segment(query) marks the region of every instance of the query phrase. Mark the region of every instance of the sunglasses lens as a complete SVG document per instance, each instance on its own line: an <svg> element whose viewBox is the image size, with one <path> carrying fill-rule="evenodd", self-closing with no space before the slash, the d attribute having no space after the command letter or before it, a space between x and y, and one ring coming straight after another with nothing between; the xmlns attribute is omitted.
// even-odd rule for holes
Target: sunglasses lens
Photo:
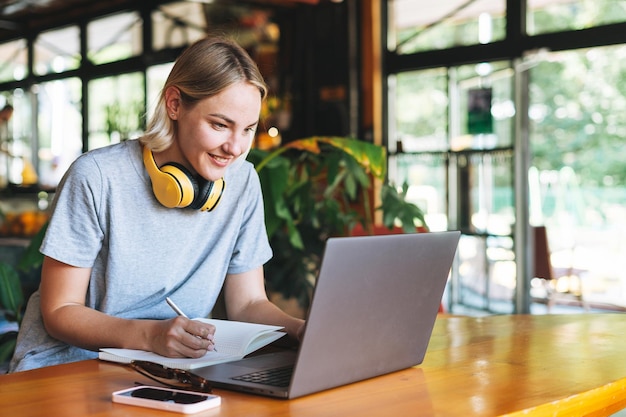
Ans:
<svg viewBox="0 0 626 417"><path fill-rule="evenodd" d="M182 371L178 370L176 373L176 379L180 382L185 384L189 384L194 387L200 389L209 389L210 391L210 386L207 380L201 377L186 371Z"/></svg>

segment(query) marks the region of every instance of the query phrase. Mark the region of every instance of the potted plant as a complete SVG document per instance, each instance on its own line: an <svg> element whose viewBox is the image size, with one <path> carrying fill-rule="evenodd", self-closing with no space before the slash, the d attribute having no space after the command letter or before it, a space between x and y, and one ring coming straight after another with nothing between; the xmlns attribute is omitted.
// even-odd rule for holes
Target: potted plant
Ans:
<svg viewBox="0 0 626 417"><path fill-rule="evenodd" d="M38 251L48 224L45 224L33 238L20 258L16 266L13 266L6 262L0 262L0 312L9 323L15 323L19 329L20 327L26 299L22 286L22 281L20 278L20 272L27 273L41 266L43 259L43 255ZM18 330L11 329L0 334L0 365L4 364L9 361L13 354L16 345Z"/></svg>
<svg viewBox="0 0 626 417"><path fill-rule="evenodd" d="M415 232L417 226L426 227L422 210L405 200L407 185L400 190L386 181L386 148L358 140L341 137L311 137L290 142L272 151L252 149L248 158L254 164L259 175L263 192L267 232L275 256L265 265L266 286L270 295L277 294L286 299L295 298L304 311L308 306L326 241L329 237L347 235L358 225L371 233L374 225L374 210L382 210L383 223L386 228L400 227L407 232ZM374 184L375 180L381 181L380 198L381 204L373 210Z"/></svg>

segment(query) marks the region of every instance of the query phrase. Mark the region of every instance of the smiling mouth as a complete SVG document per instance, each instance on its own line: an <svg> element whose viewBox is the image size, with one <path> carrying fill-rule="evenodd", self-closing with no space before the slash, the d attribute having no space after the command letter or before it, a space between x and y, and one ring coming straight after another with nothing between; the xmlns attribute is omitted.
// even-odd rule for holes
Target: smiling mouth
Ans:
<svg viewBox="0 0 626 417"><path fill-rule="evenodd" d="M210 154L213 159L215 160L219 163L226 163L231 159L229 158L228 158L220 156L214 154Z"/></svg>

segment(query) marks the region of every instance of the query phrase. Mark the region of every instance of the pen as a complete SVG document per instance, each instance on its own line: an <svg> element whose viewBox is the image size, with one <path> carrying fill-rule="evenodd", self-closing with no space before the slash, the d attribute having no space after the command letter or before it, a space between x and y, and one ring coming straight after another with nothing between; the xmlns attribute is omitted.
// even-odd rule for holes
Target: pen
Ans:
<svg viewBox="0 0 626 417"><path fill-rule="evenodd" d="M166 301L169 306L177 313L177 315L187 318L189 317L168 297L166 297ZM214 347L213 351L216 352L218 351ZM214 346L214 342L212 341L211 342Z"/></svg>
<svg viewBox="0 0 626 417"><path fill-rule="evenodd" d="M171 308L177 313L177 315L187 318L188 318L188 316L168 297L166 297L166 301Z"/></svg>

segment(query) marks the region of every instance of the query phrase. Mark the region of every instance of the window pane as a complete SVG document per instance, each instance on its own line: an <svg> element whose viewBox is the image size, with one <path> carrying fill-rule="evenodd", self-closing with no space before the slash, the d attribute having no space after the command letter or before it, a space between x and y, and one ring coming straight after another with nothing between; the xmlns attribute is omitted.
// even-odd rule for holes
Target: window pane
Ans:
<svg viewBox="0 0 626 417"><path fill-rule="evenodd" d="M32 112L31 95L22 89L16 89L4 95L3 103L13 105L13 112L7 120L0 121L0 142L2 151L0 159L2 172L0 181L5 185L9 183L19 185L32 185L37 183L34 158L33 160L35 145L33 139L31 118Z"/></svg>
<svg viewBox="0 0 626 417"><path fill-rule="evenodd" d="M50 73L57 73L78 68L80 64L80 47L79 28L75 26L65 28L41 33L34 42L34 72L38 75L44 75Z"/></svg>
<svg viewBox="0 0 626 417"><path fill-rule="evenodd" d="M156 50L184 46L206 35L206 22L203 4L186 1L162 5L152 14L153 28L153 48Z"/></svg>
<svg viewBox="0 0 626 417"><path fill-rule="evenodd" d="M472 149L490 149L512 146L515 109L513 98L513 71L507 61L462 66L451 69L449 77L447 69L440 69L404 72L390 79L390 120L394 121L389 137L397 143L389 143L390 150L400 150L404 152L417 152ZM449 96L453 98L456 106L450 117ZM455 87L448 93L448 79L454 80ZM453 125L449 127L448 119L454 120Z"/></svg>
<svg viewBox="0 0 626 417"><path fill-rule="evenodd" d="M390 143L390 150L397 148L405 152L448 150L448 110L447 73L445 69L406 72L398 74L395 79L390 79L390 119L395 121L395 131L390 132L391 141L396 140L396 144Z"/></svg>
<svg viewBox="0 0 626 417"><path fill-rule="evenodd" d="M88 57L92 63L99 64L122 60L142 53L142 22L137 12L119 14L96 20L87 25Z"/></svg>
<svg viewBox="0 0 626 417"><path fill-rule="evenodd" d="M10 160L8 155L9 141L12 136L11 128L13 112L8 108L4 108L7 104L12 106L14 101L10 99L10 94L4 92L0 94L0 109L3 111L0 115L0 189L5 188L8 184Z"/></svg>
<svg viewBox="0 0 626 417"><path fill-rule="evenodd" d="M81 92L81 82L77 77L60 80L40 84L37 89L37 100L39 109L37 122L39 139L39 149L38 154L39 162L40 184L45 187L56 187L59 181L69 166L82 152L82 119L80 102Z"/></svg>
<svg viewBox="0 0 626 417"><path fill-rule="evenodd" d="M389 50L395 50L401 54L405 54L428 50L435 50L464 45L485 44L504 39L506 31L505 13L506 7L506 0L477 0L469 2L465 0L440 0L434 2L430 0L389 0L389 37L390 41Z"/></svg>
<svg viewBox="0 0 626 417"><path fill-rule="evenodd" d="M516 284L515 278L516 270L514 258L514 246L512 238L503 236L480 236L462 235L457 249L458 265L458 276L453 277L453 288L450 292L457 297L454 301L455 309L461 307L459 312L464 312L463 306L470 307L470 311L474 309L483 309L498 314L510 314L514 312L514 306L513 299L515 294Z"/></svg>
<svg viewBox="0 0 626 417"><path fill-rule="evenodd" d="M148 68L147 73L147 82L148 96L147 105L148 103L147 119L149 120L154 111L162 89L173 66L173 63L168 63Z"/></svg>
<svg viewBox="0 0 626 417"><path fill-rule="evenodd" d="M459 104L458 125L453 128L451 146L452 150L473 149L489 149L513 146L513 140L515 106L513 100L513 70L508 62L491 62L457 67L452 70L456 84L456 88L452 94L459 94L455 101Z"/></svg>
<svg viewBox="0 0 626 417"><path fill-rule="evenodd" d="M97 148L128 139L137 137L142 133L144 124L145 104L142 73L131 73L118 76L94 80L89 83L89 149Z"/></svg>
<svg viewBox="0 0 626 417"><path fill-rule="evenodd" d="M506 236L512 234L515 219L513 189L513 150L502 150L501 151L460 153L454 155L450 162L457 168L454 174L456 185L457 221L461 230L477 233L487 233L491 235Z"/></svg>
<svg viewBox="0 0 626 417"><path fill-rule="evenodd" d="M428 228L432 231L438 231L447 230L448 226L447 203L447 159L445 154L402 154L389 157L389 177L396 186L401 186L406 182L409 186L406 199L415 204L423 210Z"/></svg>
<svg viewBox="0 0 626 417"><path fill-rule="evenodd" d="M624 272L626 261L623 255L626 244L626 179L624 139L626 135L626 80L624 67L618 63L626 62L626 45L613 46L548 54L530 70L529 106L529 130L532 154L531 171L529 176L531 221L534 225L546 225L555 267L572 267L588 271L583 278L586 302L624 305Z"/></svg>
<svg viewBox="0 0 626 417"><path fill-rule="evenodd" d="M27 74L27 44L24 38L16 41L0 44L0 82L4 81L21 80L25 78Z"/></svg>
<svg viewBox="0 0 626 417"><path fill-rule="evenodd" d="M620 0L528 0L527 21L527 32L531 35L569 30L578 30L597 26L626 21L626 1Z"/></svg>

